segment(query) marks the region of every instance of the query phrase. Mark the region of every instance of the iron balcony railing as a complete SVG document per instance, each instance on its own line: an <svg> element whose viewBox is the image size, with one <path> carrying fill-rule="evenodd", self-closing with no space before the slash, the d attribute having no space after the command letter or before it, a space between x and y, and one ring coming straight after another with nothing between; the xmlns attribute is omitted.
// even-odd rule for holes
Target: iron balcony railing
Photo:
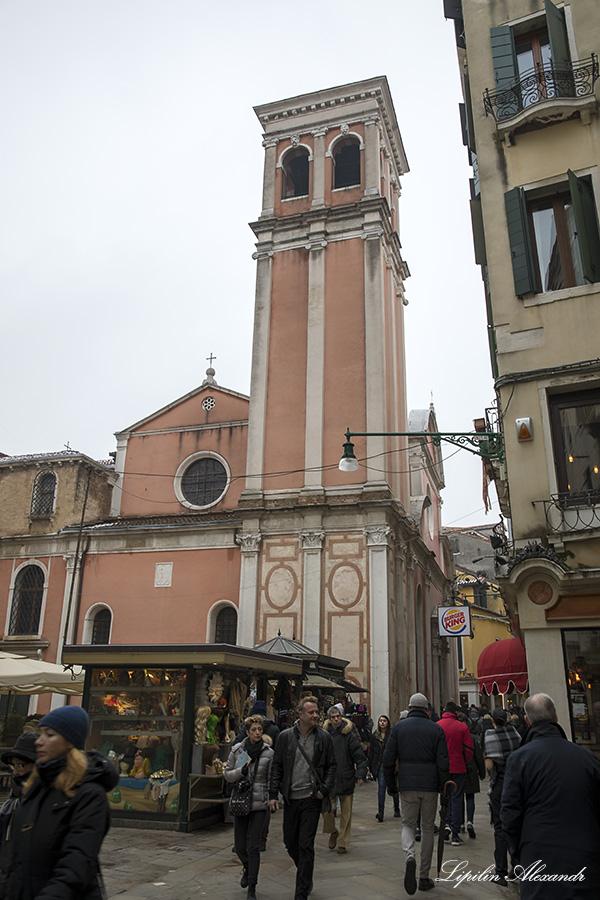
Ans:
<svg viewBox="0 0 600 900"><path fill-rule="evenodd" d="M570 66L539 65L523 73L518 81L509 87L493 92L486 89L483 96L486 115L492 115L497 122L510 118L538 103L554 99L575 99L593 94L595 83L599 76L598 56L592 53L590 58L572 63Z"/></svg>
<svg viewBox="0 0 600 900"><path fill-rule="evenodd" d="M546 521L548 532L560 534L579 532L587 530L600 529L600 491L567 492L551 495L551 499L543 501Z"/></svg>

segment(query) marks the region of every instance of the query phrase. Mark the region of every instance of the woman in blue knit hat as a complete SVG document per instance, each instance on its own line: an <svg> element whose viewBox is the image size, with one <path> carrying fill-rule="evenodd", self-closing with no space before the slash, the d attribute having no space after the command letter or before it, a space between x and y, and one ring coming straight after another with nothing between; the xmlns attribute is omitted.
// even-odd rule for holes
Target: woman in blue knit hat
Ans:
<svg viewBox="0 0 600 900"><path fill-rule="evenodd" d="M83 749L89 728L89 720L86 711L76 706L65 706L52 711L41 719L36 743L37 763L24 787L22 799L12 818L12 854L6 880L0 887L0 900L102 900L102 891L98 856L103 839L109 827L109 810L106 792L116 785L118 776L110 760L96 752L85 753Z"/></svg>

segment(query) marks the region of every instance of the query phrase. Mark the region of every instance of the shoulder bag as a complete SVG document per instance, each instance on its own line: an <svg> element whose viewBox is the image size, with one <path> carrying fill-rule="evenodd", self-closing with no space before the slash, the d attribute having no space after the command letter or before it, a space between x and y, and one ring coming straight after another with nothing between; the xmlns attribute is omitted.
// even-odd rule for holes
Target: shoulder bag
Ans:
<svg viewBox="0 0 600 900"><path fill-rule="evenodd" d="M294 732L296 739L296 743L298 748L305 759L315 779L315 788L317 792L321 790L321 783L316 769L313 763L309 758ZM331 800L329 794L323 797L322 802L321 813L326 814L331 812Z"/></svg>
<svg viewBox="0 0 600 900"><path fill-rule="evenodd" d="M249 815L252 810L253 779L247 777L241 779L233 785L232 791L229 801L229 813L233 816L244 816ZM255 762L253 771L256 772L256 768L261 755L266 745L263 746Z"/></svg>

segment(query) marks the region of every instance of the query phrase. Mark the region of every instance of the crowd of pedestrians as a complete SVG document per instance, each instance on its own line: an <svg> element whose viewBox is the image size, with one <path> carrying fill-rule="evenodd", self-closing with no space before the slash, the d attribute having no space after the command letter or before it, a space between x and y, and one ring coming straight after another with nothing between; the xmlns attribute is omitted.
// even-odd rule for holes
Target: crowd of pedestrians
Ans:
<svg viewBox="0 0 600 900"><path fill-rule="evenodd" d="M247 900L256 900L262 852L266 847L270 817L283 807L283 842L296 868L294 900L307 900L313 890L316 838L320 821L330 849L343 856L350 848L354 791L369 777L377 784L377 823L384 823L386 794L392 797L394 816L402 818L401 843L404 859L403 885L408 896L437 887L431 872L437 833L438 873L444 843L450 844L461 859L468 861L469 842L476 839L474 816L476 797L485 786L494 841L493 859L482 880L493 881L501 889L518 883L521 900L583 900L600 897L600 761L589 751L567 740L550 696L538 693L527 700L523 709L461 707L449 699L439 718L422 693L414 693L395 725L382 713L371 736L358 729L339 703L327 709L324 721L317 697L304 696L298 705L295 725L281 732L267 716L265 702L257 700L231 748L224 776L233 791L234 849L243 867L239 886L247 890ZM39 723L39 733L22 735L1 760L13 768L11 795L0 811L0 900L101 900L105 895L97 856L110 821L106 793L118 783L113 763L98 753L83 751L89 725L86 712L75 705L49 712Z"/></svg>

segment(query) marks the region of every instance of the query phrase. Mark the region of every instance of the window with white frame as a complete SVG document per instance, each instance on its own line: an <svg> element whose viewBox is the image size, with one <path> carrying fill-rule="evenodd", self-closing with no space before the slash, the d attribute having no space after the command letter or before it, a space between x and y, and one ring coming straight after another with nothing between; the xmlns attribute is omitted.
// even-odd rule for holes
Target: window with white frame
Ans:
<svg viewBox="0 0 600 900"><path fill-rule="evenodd" d="M110 644L110 636L112 620L112 615L110 610L106 607L101 607L95 614L93 619L90 639L90 643L95 645L106 644Z"/></svg>
<svg viewBox="0 0 600 900"><path fill-rule="evenodd" d="M220 501L226 492L230 479L230 472L226 461L217 454L211 451L200 451L183 461L179 467L175 477L174 486L176 495L179 501L185 506L192 509L203 509L214 505Z"/></svg>
<svg viewBox="0 0 600 900"><path fill-rule="evenodd" d="M38 634L39 630L45 580L44 570L36 565L28 565L20 570L15 579L9 624L9 635L13 636Z"/></svg>
<svg viewBox="0 0 600 900"><path fill-rule="evenodd" d="M559 493L566 502L575 502L585 499L600 503L600 389L563 394L551 395L549 401L553 443Z"/></svg>

